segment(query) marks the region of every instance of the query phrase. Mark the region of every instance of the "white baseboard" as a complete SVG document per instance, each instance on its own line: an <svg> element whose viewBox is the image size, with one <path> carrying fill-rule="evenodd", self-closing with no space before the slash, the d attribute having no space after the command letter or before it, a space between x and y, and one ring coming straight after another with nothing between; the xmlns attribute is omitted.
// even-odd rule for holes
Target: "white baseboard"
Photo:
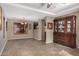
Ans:
<svg viewBox="0 0 79 59"><path fill-rule="evenodd" d="M6 45L7 41L7 39L0 53L0 57L1 56L4 49Z"/></svg>
<svg viewBox="0 0 79 59"><path fill-rule="evenodd" d="M53 43L53 41L48 41L50 42L46 42L46 44L51 43Z"/></svg>
<svg viewBox="0 0 79 59"><path fill-rule="evenodd" d="M79 50L79 47L75 47L78 48Z"/></svg>
<svg viewBox="0 0 79 59"><path fill-rule="evenodd" d="M15 40L26 39L34 39L32 38L19 38L15 39L17 38L14 38L10 39L7 40Z"/></svg>
<svg viewBox="0 0 79 59"><path fill-rule="evenodd" d="M39 40L40 42L40 39L36 39L34 40Z"/></svg>

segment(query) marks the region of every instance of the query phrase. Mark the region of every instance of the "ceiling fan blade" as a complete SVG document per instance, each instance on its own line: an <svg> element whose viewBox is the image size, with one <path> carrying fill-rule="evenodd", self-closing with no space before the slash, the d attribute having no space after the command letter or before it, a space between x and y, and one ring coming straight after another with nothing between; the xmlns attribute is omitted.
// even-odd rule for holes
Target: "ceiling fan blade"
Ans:
<svg viewBox="0 0 79 59"><path fill-rule="evenodd" d="M49 4L47 4L47 8L48 8L52 5Z"/></svg>
<svg viewBox="0 0 79 59"><path fill-rule="evenodd" d="M45 4L46 3L41 3L41 6L44 6Z"/></svg>

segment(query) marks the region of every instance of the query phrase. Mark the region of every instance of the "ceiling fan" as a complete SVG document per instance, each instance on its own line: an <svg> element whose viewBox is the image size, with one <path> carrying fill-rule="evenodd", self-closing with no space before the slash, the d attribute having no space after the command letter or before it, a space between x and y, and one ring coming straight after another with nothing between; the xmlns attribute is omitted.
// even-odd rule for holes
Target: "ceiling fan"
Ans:
<svg viewBox="0 0 79 59"><path fill-rule="evenodd" d="M55 3L41 3L41 6L45 6L45 4L47 8L48 8L52 7L50 6L55 7Z"/></svg>

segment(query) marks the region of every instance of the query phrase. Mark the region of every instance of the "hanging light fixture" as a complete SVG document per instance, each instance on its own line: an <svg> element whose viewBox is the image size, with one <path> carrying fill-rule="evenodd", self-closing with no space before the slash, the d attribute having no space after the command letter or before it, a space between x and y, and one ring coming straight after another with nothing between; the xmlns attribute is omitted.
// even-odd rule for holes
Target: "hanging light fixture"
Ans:
<svg viewBox="0 0 79 59"><path fill-rule="evenodd" d="M52 4L53 3L47 3L47 8L49 8Z"/></svg>
<svg viewBox="0 0 79 59"><path fill-rule="evenodd" d="M54 3L41 3L41 6L45 6L46 4L46 8L50 8L52 5L52 7L56 7L56 4Z"/></svg>

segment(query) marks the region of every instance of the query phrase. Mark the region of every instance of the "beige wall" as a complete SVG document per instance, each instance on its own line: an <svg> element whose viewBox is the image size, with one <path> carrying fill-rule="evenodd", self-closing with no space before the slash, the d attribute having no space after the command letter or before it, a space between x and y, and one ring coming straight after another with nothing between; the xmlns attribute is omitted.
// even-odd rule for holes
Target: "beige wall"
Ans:
<svg viewBox="0 0 79 59"><path fill-rule="evenodd" d="M24 39L29 38L33 38L33 22L31 21L20 20L14 19L8 19L8 28L7 35L8 37L7 38L8 40L17 39ZM30 31L28 27L28 33L27 34L23 34L15 35L13 32L13 23L15 23L16 22L28 22L26 23L31 24L31 29Z"/></svg>
<svg viewBox="0 0 79 59"><path fill-rule="evenodd" d="M78 49L79 47L79 13L77 13L73 15L76 15L77 19L76 17L76 35L77 33L76 40L76 44Z"/></svg>
<svg viewBox="0 0 79 59"><path fill-rule="evenodd" d="M1 29L0 32L0 54L1 56L1 52L3 47L2 41L3 43L3 29ZM2 17L1 18L2 14L1 16L2 11L1 13L1 6L0 8L0 20L2 20ZM2 21L2 22L3 22L4 21ZM3 26L2 25L2 27L3 27Z"/></svg>
<svg viewBox="0 0 79 59"><path fill-rule="evenodd" d="M7 31L5 31L6 28L4 29L4 31L3 30L4 27L3 26L6 26L6 24L3 24L3 18L2 18L2 30L0 30L0 56L2 54L2 52L6 44L7 41L6 39L6 37L3 37L3 33ZM2 17L3 17L4 14L2 9ZM0 8L0 13L1 13L1 8ZM6 35L6 33L4 35ZM0 18L1 21L1 18ZM6 17L5 20L6 20ZM0 17L1 17L1 16ZM5 22L4 23L5 23Z"/></svg>
<svg viewBox="0 0 79 59"><path fill-rule="evenodd" d="M46 22L46 43L52 43L53 41L53 28L52 30L48 29L47 30L47 26L49 22L52 23L53 23L53 19L55 19L51 17L47 17Z"/></svg>
<svg viewBox="0 0 79 59"><path fill-rule="evenodd" d="M77 48L79 48L79 13L74 14L77 16L76 23L76 31L77 35L76 40Z"/></svg>

